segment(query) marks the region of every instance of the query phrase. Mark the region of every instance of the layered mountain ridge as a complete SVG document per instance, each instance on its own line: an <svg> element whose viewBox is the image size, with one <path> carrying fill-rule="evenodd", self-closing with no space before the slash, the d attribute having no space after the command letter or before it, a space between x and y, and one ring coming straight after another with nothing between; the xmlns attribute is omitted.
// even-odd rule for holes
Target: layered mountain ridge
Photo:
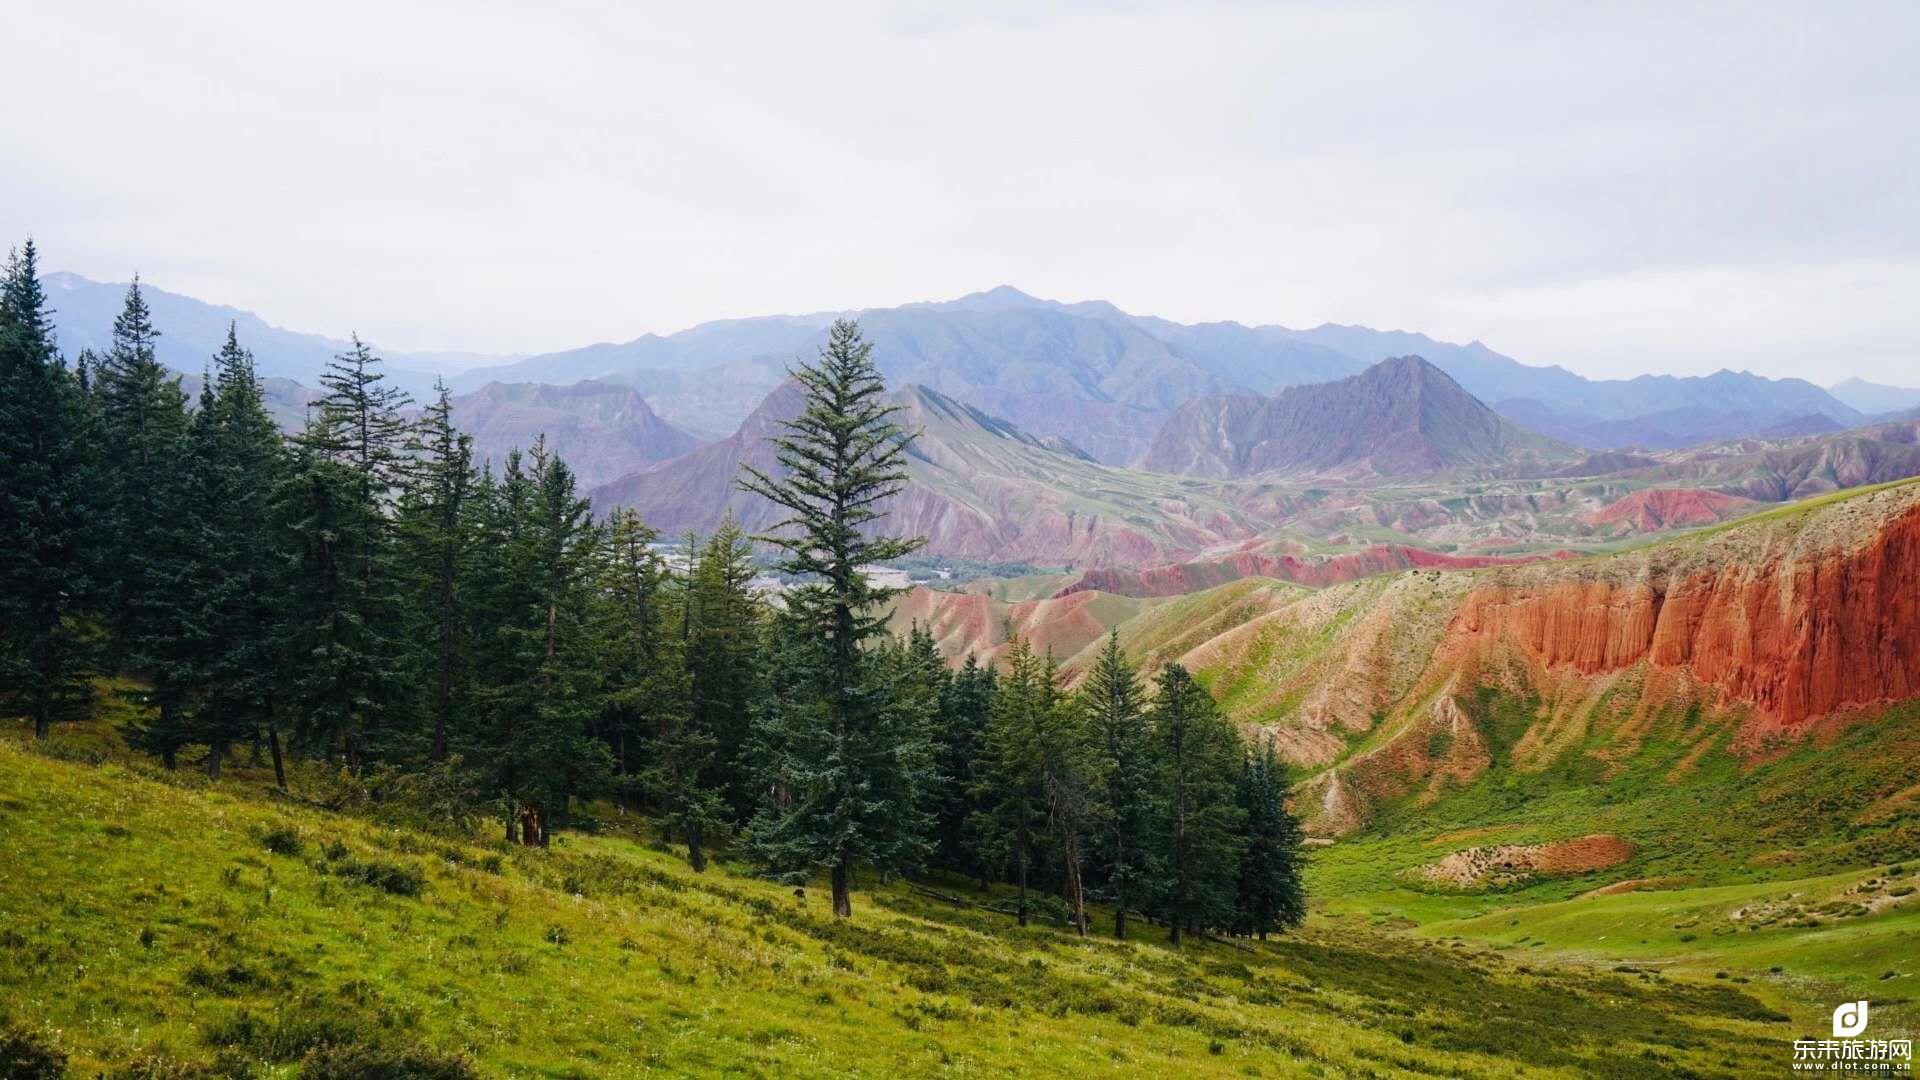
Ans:
<svg viewBox="0 0 1920 1080"><path fill-rule="evenodd" d="M1341 381L1289 388L1270 398L1199 398L1182 405L1156 435L1138 465L1152 471L1221 478L1267 474L1399 478L1427 476L1453 470L1497 473L1562 466L1581 457L1573 448L1520 428L1496 414L1440 369L1416 355L1387 359Z"/></svg>

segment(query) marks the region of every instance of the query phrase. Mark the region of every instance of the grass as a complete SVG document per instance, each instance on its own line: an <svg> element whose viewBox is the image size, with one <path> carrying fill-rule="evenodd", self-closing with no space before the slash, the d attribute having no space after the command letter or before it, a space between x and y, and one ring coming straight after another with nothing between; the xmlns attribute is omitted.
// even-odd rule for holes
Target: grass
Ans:
<svg viewBox="0 0 1920 1080"><path fill-rule="evenodd" d="M480 1076L742 1075L1103 1075L1121 1072L1210 1076L1525 1075L1564 1076L1748 1075L1777 1065L1799 1013L1787 986L1545 964L1503 949L1425 935L1329 913L1288 938L1245 945L1201 941L1175 951L1151 928L1138 941L1079 940L1059 926L1016 927L1002 915L928 896L904 883L863 882L851 924L830 919L823 889L794 890L749 877L727 863L698 876L629 820L592 835L565 833L545 852L394 828L274 796L258 772L242 767L214 786L188 772L171 777L121 755L98 728L62 733L92 752L43 754L21 745L15 725L0 740L0 994L14 1017L70 1055L75 1076L162 1065L268 1076L333 1076L374 1067L338 1047L436 1064L468 1057ZM969 897L966 884L939 881L935 890Z"/></svg>

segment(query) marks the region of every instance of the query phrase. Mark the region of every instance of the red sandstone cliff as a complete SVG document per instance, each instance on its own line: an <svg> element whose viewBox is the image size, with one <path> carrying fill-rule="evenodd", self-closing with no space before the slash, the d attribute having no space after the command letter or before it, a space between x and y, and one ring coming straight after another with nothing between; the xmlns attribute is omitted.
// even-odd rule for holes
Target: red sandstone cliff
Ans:
<svg viewBox="0 0 1920 1080"><path fill-rule="evenodd" d="M1655 670L1683 670L1730 702L1747 703L1761 719L1789 728L1844 708L1920 695L1920 508L1909 487L1862 497L1806 515L1806 521L1747 525L1720 543L1662 545L1650 552L1570 565L1553 573L1496 577L1469 593L1452 622L1441 656L1497 641L1517 645L1546 669L1567 668L1592 677L1644 662Z"/></svg>

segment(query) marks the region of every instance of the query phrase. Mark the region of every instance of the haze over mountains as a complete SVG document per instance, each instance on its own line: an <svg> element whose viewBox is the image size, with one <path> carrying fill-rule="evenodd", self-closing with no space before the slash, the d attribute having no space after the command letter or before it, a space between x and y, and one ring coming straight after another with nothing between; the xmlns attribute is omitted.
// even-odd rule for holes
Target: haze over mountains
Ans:
<svg viewBox="0 0 1920 1080"><path fill-rule="evenodd" d="M1189 325L1125 312L1104 301L1055 303L1003 286L948 301L866 310L720 320L674 333L518 358L464 353L383 353L394 382L423 397L436 377L446 377L457 392L473 392L491 382L569 385L591 379L634 388L660 417L686 432L710 439L735 429L783 379L794 359L811 356L835 316L857 314L890 384L917 383L1006 419L1037 437L1062 437L1107 464L1130 464L1144 454L1163 422L1190 399L1237 395L1267 396L1289 387L1344 379L1389 356L1420 355L1510 422L1592 450L1625 447L1665 449L1761 434L1805 434L1859 425L1874 416L1920 405L1920 392L1850 380L1831 393L1805 381L1725 371L1702 377L1647 375L1625 380L1590 380L1559 367L1527 365L1476 342L1458 346L1414 333L1329 324L1305 330L1224 322ZM273 327L256 316L145 286L162 338L161 359L182 372L197 373L233 320L264 374L311 384L342 340ZM125 285L95 283L70 273L48 275L60 340L67 353L105 346Z"/></svg>
<svg viewBox="0 0 1920 1080"><path fill-rule="evenodd" d="M1454 470L1510 471L1516 468L1570 463L1582 457L1574 448L1516 426L1489 409L1445 373L1419 356L1406 356L1383 361L1348 379L1288 388L1270 399L1244 396L1195 398L1182 405L1161 429L1139 464L1153 471L1222 478L1275 473L1333 474L1414 477Z"/></svg>

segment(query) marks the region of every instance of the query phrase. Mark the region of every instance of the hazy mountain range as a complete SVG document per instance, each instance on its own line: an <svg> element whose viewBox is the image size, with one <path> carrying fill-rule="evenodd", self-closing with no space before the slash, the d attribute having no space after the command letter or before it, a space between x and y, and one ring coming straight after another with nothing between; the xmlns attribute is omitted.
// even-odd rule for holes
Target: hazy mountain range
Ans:
<svg viewBox="0 0 1920 1080"><path fill-rule="evenodd" d="M565 385L592 380L634 388L660 417L687 433L710 439L736 428L782 380L794 360L812 355L833 317L858 315L890 383L921 385L1010 421L1038 437L1060 436L1108 464L1131 464L1146 452L1165 419L1195 397L1268 396L1286 388L1344 378L1388 357L1419 354L1494 411L1522 426L1580 447L1666 449L1750 435L1808 433L1856 426L1877 416L1920 406L1920 391L1847 380L1830 392L1800 379L1773 379L1729 370L1699 377L1649 375L1623 380L1591 380L1556 366L1527 365L1476 342L1455 345L1415 333L1328 324L1305 330L1224 322L1191 325L1127 313L1102 300L1060 304L1005 286L947 301L879 309L720 320L674 333L524 357L384 351L394 382L423 397L436 377L447 377L456 391L474 392L490 382ZM186 373L200 370L233 320L266 374L310 384L343 341L274 327L252 314L148 287L165 362ZM69 353L105 345L126 288L58 272L47 276L61 343Z"/></svg>

